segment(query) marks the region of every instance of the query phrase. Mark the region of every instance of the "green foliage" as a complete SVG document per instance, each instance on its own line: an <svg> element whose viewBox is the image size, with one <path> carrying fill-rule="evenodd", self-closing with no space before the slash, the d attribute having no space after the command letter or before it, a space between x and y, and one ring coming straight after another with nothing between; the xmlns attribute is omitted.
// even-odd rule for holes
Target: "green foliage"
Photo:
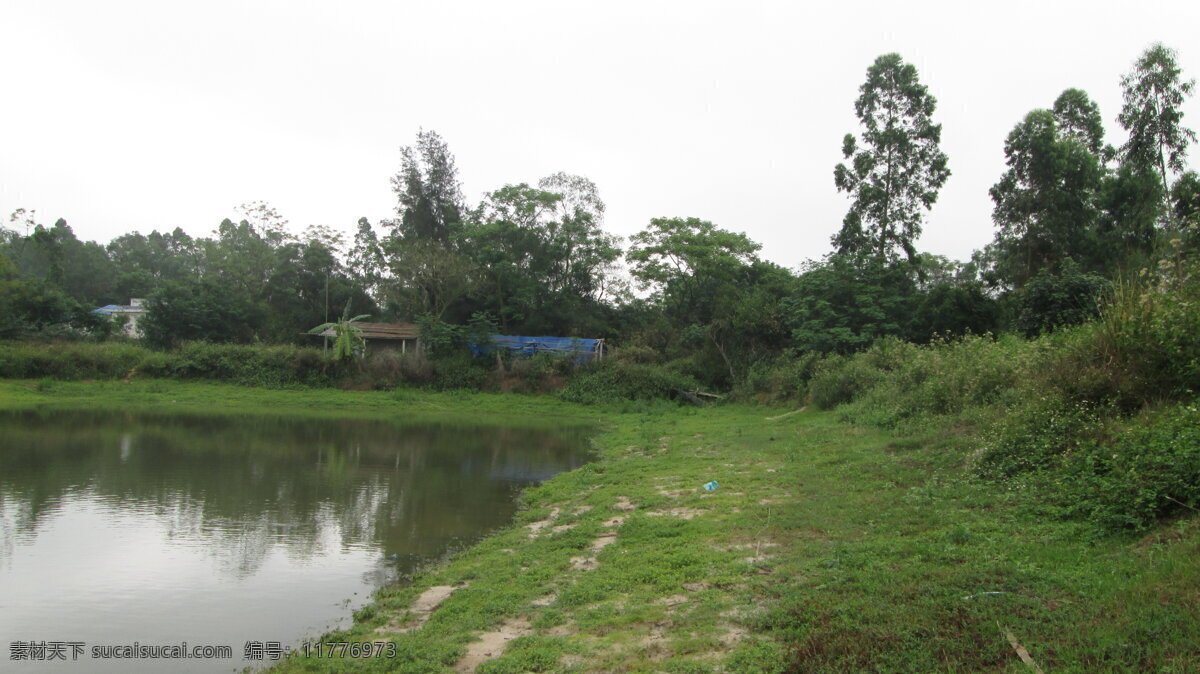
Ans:
<svg viewBox="0 0 1200 674"><path fill-rule="evenodd" d="M717 228L713 223L695 218L653 218L645 230L634 235L626 258L632 267L632 275L645 287L676 297L676 302L690 309L697 293L696 285L705 281L709 275L718 274L727 277L736 269L751 262L761 246L742 234Z"/></svg>
<svg viewBox="0 0 1200 674"><path fill-rule="evenodd" d="M661 366L617 362L612 360L604 360L581 369L560 392L559 397L566 401L587 404L601 404L624 400L676 399L681 391L695 391L699 386L693 378L673 372Z"/></svg>
<svg viewBox="0 0 1200 674"><path fill-rule="evenodd" d="M333 360L345 363L360 360L365 352L366 345L360 328L354 324L370 316L366 314L350 317L351 304L347 301L342 318L335 323L324 323L309 330L309 334L318 335L332 328L334 334L333 351Z"/></svg>
<svg viewBox="0 0 1200 674"><path fill-rule="evenodd" d="M642 327L642 337L672 357L688 358L704 363L697 369L706 385L727 388L744 376L753 360L780 353L788 342L783 301L793 291L791 274L774 264L757 260L755 254L760 246L743 235L718 228L710 222L692 218L659 218L633 237L626 258L632 266L631 273L643 288L655 291L648 304L635 306L649 319Z"/></svg>
<svg viewBox="0 0 1200 674"><path fill-rule="evenodd" d="M1004 143L1008 169L989 192L995 204L993 218L998 228L994 244L997 272L1006 283L1019 288L1045 267L1054 267L1068 257L1089 262L1103 255L1097 251L1096 226L1099 217L1098 196L1104 175L1101 157L1091 149L1100 142L1088 131L1081 140L1077 121L1059 119L1053 111L1043 109L1030 112L1011 132Z"/></svg>
<svg viewBox="0 0 1200 674"><path fill-rule="evenodd" d="M147 313L139 322L145 341L155 347L168 348L186 341L201 341L214 343L247 342L264 323L265 314L264 307L227 282L207 279L165 283L147 301Z"/></svg>
<svg viewBox="0 0 1200 674"><path fill-rule="evenodd" d="M1200 174L1194 171L1188 171L1179 178L1172 187L1171 194L1175 217L1179 223L1185 223L1200 224Z"/></svg>
<svg viewBox="0 0 1200 674"><path fill-rule="evenodd" d="M1100 416L1094 406L1064 399L1060 392L1052 390L1024 401L987 434L978 452L977 465L979 472L985 476L1003 478L1053 467L1064 453L1070 452L1093 433L1097 432Z"/></svg>
<svg viewBox="0 0 1200 674"><path fill-rule="evenodd" d="M863 126L861 150L853 134L847 134L843 143L843 155L851 164L838 164L833 174L837 188L850 194L853 202L840 231L833 240L839 254L870 254L884 261L894 261L898 248L910 261L916 258L915 240L920 236L923 215L936 201L939 191L950 175L946 156L940 149L941 126L932 122L936 100L919 81L916 68L904 62L898 53L881 55L868 70L854 109Z"/></svg>
<svg viewBox="0 0 1200 674"><path fill-rule="evenodd" d="M459 354L452 357L444 357L433 360L433 375L431 380L426 386L431 389L440 391L457 390L464 390L477 391L481 390L488 378L488 371L486 367L481 361L471 358L469 354Z"/></svg>
<svg viewBox="0 0 1200 674"><path fill-rule="evenodd" d="M425 354L431 357L458 355L467 349L468 331L465 326L453 324L444 321L432 314L423 314L417 317L417 324L420 329L420 340Z"/></svg>
<svg viewBox="0 0 1200 674"><path fill-rule="evenodd" d="M1068 257L1055 272L1048 267L1042 269L1019 293L1019 313L1016 326L1027 336L1034 336L1060 328L1080 324L1098 317L1104 299L1110 290L1110 284L1103 278L1097 275L1083 272L1075 262Z"/></svg>
<svg viewBox="0 0 1200 674"><path fill-rule="evenodd" d="M871 360L868 352L853 360L821 364L832 380L826 387L850 375L837 372L838 365L849 368L870 369L868 373L858 373L858 380L875 381L874 385L859 388L852 405L843 409L843 413L856 421L889 428L935 426L955 422L977 410L991 406L1009 404L1039 356L1037 345L1010 335L994 340L990 337L968 336L957 340L940 340L922 348L893 341Z"/></svg>
<svg viewBox="0 0 1200 674"><path fill-rule="evenodd" d="M1195 337L1200 334L1200 278L1193 264L1183 268L1182 279L1173 285L1169 279L1161 282L1125 281L1117 284L1111 301L1104 306L1095 333L1094 354L1091 363L1103 364L1106 379L1111 382L1120 403L1127 408L1133 408L1147 401L1187 395L1200 390L1200 342Z"/></svg>
<svg viewBox="0 0 1200 674"><path fill-rule="evenodd" d="M915 290L911 267L904 264L884 264L877 258L834 255L822 263L810 265L797 281L795 294L783 303L789 312L788 323L792 329L792 343L797 350L827 353L850 353L864 348L880 337L904 335L912 313L912 300Z"/></svg>
<svg viewBox="0 0 1200 674"><path fill-rule="evenodd" d="M882 379L882 374L861 359L837 355L834 355L821 362L808 385L808 393L810 401L819 408L828 409L851 401L876 384Z"/></svg>
<svg viewBox="0 0 1200 674"><path fill-rule="evenodd" d="M1126 162L1105 178L1099 197L1099 204L1102 210L1097 233L1098 258L1093 266L1102 270L1110 277L1145 266L1146 259L1152 254L1159 237L1157 226L1163 207L1163 188L1158 172Z"/></svg>
<svg viewBox="0 0 1200 674"><path fill-rule="evenodd" d="M1118 120L1129 133L1129 138L1121 149L1123 162L1159 171L1163 187L1170 186L1168 172L1183 172L1188 145L1196 139L1195 133L1182 125L1182 106L1194 90L1194 80L1183 81L1174 50L1157 43L1147 49L1135 63L1133 70L1121 79L1125 102Z"/></svg>
<svg viewBox="0 0 1200 674"><path fill-rule="evenodd" d="M972 280L946 280L937 282L922 290L914 299L915 304L909 325L908 336L918 342L927 342L938 337L987 334L997 331L1001 323L1001 307L998 300L988 295L980 281Z"/></svg>
<svg viewBox="0 0 1200 674"><path fill-rule="evenodd" d="M782 355L775 358L758 360L751 365L746 377L735 387L734 391L738 398L753 398L761 402L779 402L803 397L807 394L809 382L815 373L818 364L822 363L826 356L816 352L808 352L796 357Z"/></svg>
<svg viewBox="0 0 1200 674"><path fill-rule="evenodd" d="M463 198L453 155L449 152L447 143L434 131L418 131L415 145L401 148L402 162L401 169L392 179L392 186L398 200L399 220L391 224L395 229L393 236L414 240L430 241L444 246L462 224Z"/></svg>
<svg viewBox="0 0 1200 674"><path fill-rule="evenodd" d="M813 374L808 385L808 393L812 403L823 409L828 409L855 399L884 381L888 374L896 371L912 358L918 347L894 338L885 338L877 341L866 351L851 357L834 355L815 364Z"/></svg>
<svg viewBox="0 0 1200 674"><path fill-rule="evenodd" d="M470 259L434 240L423 238L409 239L394 237L382 243L390 276L381 283L392 312L405 317L426 315L442 320L449 308L473 290L476 284L476 266Z"/></svg>
<svg viewBox="0 0 1200 674"><path fill-rule="evenodd" d="M166 365L166 370L154 371L148 368L144 374L189 379L205 379L227 381L247 385L274 386L312 386L327 385L330 381L330 373L325 361L318 350L291 346L257 346L190 342L181 346L165 363L152 361L146 364Z"/></svg>
<svg viewBox="0 0 1200 674"><path fill-rule="evenodd" d="M1145 529L1156 523L1161 517L1175 513L1193 513L1200 508L1200 413L1193 402L1142 416L1129 428L1114 437L1084 445L1067 456L1057 485L1063 496L1065 514L1084 517L1108 529Z"/></svg>
<svg viewBox="0 0 1200 674"><path fill-rule="evenodd" d="M560 173L542 179L535 188L526 184L508 185L488 194L477 210L473 211L458 245L478 265L484 278L472 302L494 314L507 334L590 334L604 325L605 301L621 294L624 285L613 274L615 262L620 258L619 239L602 231L604 206L595 184L583 177Z"/></svg>
<svg viewBox="0 0 1200 674"><path fill-rule="evenodd" d="M972 337L917 346L890 338L854 356L833 355L816 363L806 389L811 403L821 407L840 405L840 413L851 420L916 433L958 434L963 427L983 430L949 444L967 450L958 460L967 460L979 476L1009 483L1036 500L1058 504L1059 513L1084 518L1100 528L1142 528L1179 508L1194 507L1200 494L1196 487L1195 391L1200 390L1200 347L1193 336L1200 333L1200 295L1190 265L1158 282L1120 283L1096 320L1032 339ZM1129 414L1164 401L1177 403L1169 412L1148 414L1131 421Z"/></svg>
<svg viewBox="0 0 1200 674"><path fill-rule="evenodd" d="M288 346L251 346L201 343L188 343L173 351L155 351L128 343L34 343L10 342L0 346L0 377L23 379L45 377L64 380L81 379L120 379L135 376L217 380L250 385L279 386L318 386L331 384L330 372L319 351Z"/></svg>
<svg viewBox="0 0 1200 674"><path fill-rule="evenodd" d="M49 344L36 344L16 342L11 342L0 345L0 377L28 379L37 378L72 379L106 379L123 377L136 367L147 354L147 350L130 344L104 344L60 342Z"/></svg>

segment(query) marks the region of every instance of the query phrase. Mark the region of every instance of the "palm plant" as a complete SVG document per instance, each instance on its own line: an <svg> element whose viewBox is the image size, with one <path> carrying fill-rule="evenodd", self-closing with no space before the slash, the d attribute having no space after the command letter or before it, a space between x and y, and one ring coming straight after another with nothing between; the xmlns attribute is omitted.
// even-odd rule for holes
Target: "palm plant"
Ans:
<svg viewBox="0 0 1200 674"><path fill-rule="evenodd" d="M348 301L341 319L335 322L324 323L311 329L308 334L321 334L332 327L334 334L333 356L336 361L348 362L361 358L365 351L365 340L362 334L362 330L355 323L369 317L369 315L350 316L350 302Z"/></svg>

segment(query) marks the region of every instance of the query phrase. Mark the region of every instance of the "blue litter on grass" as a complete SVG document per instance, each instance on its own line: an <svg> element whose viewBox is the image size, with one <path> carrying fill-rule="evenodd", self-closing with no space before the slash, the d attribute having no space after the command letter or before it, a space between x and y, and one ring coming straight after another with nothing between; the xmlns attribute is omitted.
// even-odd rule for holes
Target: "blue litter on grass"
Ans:
<svg viewBox="0 0 1200 674"><path fill-rule="evenodd" d="M711 481L703 485L703 486L706 491L714 491L720 486L718 482L714 481Z"/></svg>

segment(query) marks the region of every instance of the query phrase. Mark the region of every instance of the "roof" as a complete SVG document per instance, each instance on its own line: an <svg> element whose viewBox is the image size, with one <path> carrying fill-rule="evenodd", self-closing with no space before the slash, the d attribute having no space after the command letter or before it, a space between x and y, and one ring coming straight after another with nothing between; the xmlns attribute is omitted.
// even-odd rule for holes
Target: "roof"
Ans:
<svg viewBox="0 0 1200 674"><path fill-rule="evenodd" d="M123 314L144 313L148 310L144 306L122 305L110 305L112 304L92 310L92 313L98 313L107 315L118 314Z"/></svg>
<svg viewBox="0 0 1200 674"><path fill-rule="evenodd" d="M420 330L419 326L408 323L383 323L353 322L354 326L361 330L362 337L367 340L410 340L419 338ZM325 337L336 337L333 326L318 334Z"/></svg>
<svg viewBox="0 0 1200 674"><path fill-rule="evenodd" d="M491 335L487 344L469 344L471 351L476 355L490 353L497 348L528 355L545 352L563 354L573 354L581 363L603 352L604 339L544 336L519 336Z"/></svg>

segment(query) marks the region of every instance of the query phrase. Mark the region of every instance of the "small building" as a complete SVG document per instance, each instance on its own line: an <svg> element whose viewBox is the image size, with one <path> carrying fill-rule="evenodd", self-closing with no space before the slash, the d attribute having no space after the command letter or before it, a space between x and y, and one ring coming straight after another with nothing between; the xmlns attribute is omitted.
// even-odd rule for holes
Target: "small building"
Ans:
<svg viewBox="0 0 1200 674"><path fill-rule="evenodd" d="M356 322L352 324L360 330L365 343L367 353L371 353L390 350L398 353L419 352L420 346L420 329L418 325L407 323L380 323ZM330 327L318 334L319 336L332 339L336 337L334 328Z"/></svg>
<svg viewBox="0 0 1200 674"><path fill-rule="evenodd" d="M131 298L129 305L108 305L93 310L94 313L115 317L124 317L125 321L122 327L122 334L132 338L139 338L143 335L139 325L140 318L148 311L144 305L145 300L141 298Z"/></svg>

